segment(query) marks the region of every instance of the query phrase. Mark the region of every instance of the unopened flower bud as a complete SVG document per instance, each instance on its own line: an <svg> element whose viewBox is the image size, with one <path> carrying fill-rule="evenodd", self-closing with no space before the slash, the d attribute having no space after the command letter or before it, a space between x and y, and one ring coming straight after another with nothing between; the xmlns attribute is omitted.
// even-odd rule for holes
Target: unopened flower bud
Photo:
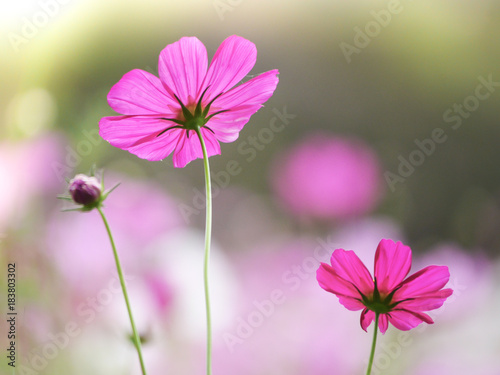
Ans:
<svg viewBox="0 0 500 375"><path fill-rule="evenodd" d="M97 203L101 197L101 185L98 180L94 177L90 177L83 174L77 174L70 182L69 187L69 191L72 198L74 202L82 205L87 206Z"/></svg>

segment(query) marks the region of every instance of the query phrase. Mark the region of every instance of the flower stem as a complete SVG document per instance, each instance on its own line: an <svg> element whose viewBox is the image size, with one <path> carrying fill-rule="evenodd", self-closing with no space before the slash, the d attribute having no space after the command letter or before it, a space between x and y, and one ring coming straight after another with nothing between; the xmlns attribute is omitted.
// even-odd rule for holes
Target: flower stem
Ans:
<svg viewBox="0 0 500 375"><path fill-rule="evenodd" d="M142 374L146 375L145 364L142 356L141 347L141 342L134 321L130 304L122 270L118 255L112 234L108 223L103 211L102 211L101 207L96 207L102 218L108 234L111 244L121 285L127 309L130 320L133 333L133 339L139 358Z"/></svg>
<svg viewBox="0 0 500 375"><path fill-rule="evenodd" d="M206 146L200 129L197 127L196 132L199 138L203 154L205 176L206 196L206 212L205 235L204 275L204 285L206 310L207 332L207 357L206 362L207 366L206 375L212 375L212 364L211 366L212 358L212 338L211 315L209 291L209 263L211 239L212 215L212 200L211 189L210 170Z"/></svg>
<svg viewBox="0 0 500 375"><path fill-rule="evenodd" d="M370 375L371 373L372 366L375 352L376 343L378 328L379 313L375 313L375 322L374 333L373 338L371 351L367 370L366 375Z"/></svg>

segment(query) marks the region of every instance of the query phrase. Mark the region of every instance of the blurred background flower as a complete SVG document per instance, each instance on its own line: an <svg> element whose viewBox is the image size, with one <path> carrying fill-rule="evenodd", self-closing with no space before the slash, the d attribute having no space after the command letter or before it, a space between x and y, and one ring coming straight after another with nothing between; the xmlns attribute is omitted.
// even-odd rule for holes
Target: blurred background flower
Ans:
<svg viewBox="0 0 500 375"><path fill-rule="evenodd" d="M272 184L277 195L287 210L299 217L326 219L347 219L369 213L374 208L380 197L381 183L381 171L376 155L365 145L361 141L344 139L326 134L317 134L309 136L282 156L275 165L271 173Z"/></svg>
<svg viewBox="0 0 500 375"><path fill-rule="evenodd" d="M67 193L66 179L87 171L94 164L105 169L105 187L122 182L104 204L123 261L151 373L204 373L204 315L201 274L204 213L202 164L196 160L180 171L169 162L148 162L113 148L97 135L99 118L114 115L105 98L111 87L127 72L138 67L157 75L157 57L162 48L184 36L196 36L204 43L211 57L225 37L236 33L257 44L258 62L246 80L273 67L280 70L280 83L275 94L251 120L234 143L223 145L222 155L211 158L214 190L214 250L213 269L215 372L249 374L332 374L363 373L372 336L362 331L356 318L316 285L314 270L337 247L355 250L371 270L374 252L381 238L400 240L414 249L414 270L433 263L449 265L454 298L437 311L436 324L411 331L406 337L391 329L381 338L375 365L383 374L498 374L498 290L500 197L498 104L500 75L500 8L495 0L474 2L388 1L331 2L191 0L186 2L66 0L28 0L0 3L0 82L0 257L2 270L16 262L18 324L17 351L20 374L28 368L40 374L69 373L138 374L121 295L116 292L112 252L97 213L59 212L64 206L55 196ZM0 299L5 302L6 280L0 280ZM0 341L5 348L8 340L2 332ZM0 369L10 370L2 359Z"/></svg>

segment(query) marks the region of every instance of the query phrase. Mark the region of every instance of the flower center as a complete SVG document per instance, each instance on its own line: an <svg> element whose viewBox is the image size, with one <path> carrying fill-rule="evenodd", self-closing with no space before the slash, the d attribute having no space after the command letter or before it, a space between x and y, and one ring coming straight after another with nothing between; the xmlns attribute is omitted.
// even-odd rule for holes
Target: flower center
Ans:
<svg viewBox="0 0 500 375"><path fill-rule="evenodd" d="M230 110L221 110L208 115L210 108L213 103L222 93L219 94L213 99L203 108L202 105L202 101L205 94L209 87L207 87L203 92L193 112L188 109L174 93L175 98L178 102L180 104L184 120L180 120L171 118L162 118L162 120L170 121L179 124L168 127L160 132L157 137L172 129L185 129L188 138L190 134L190 130L197 132L203 127L209 129L213 134L213 130L206 125L211 118L221 113L229 111Z"/></svg>
<svg viewBox="0 0 500 375"><path fill-rule="evenodd" d="M186 120L183 126L186 130L195 130L205 126L205 118L201 117L194 117L193 115L193 118Z"/></svg>
<svg viewBox="0 0 500 375"><path fill-rule="evenodd" d="M380 314L386 313L390 311L391 311L391 307L387 304L385 302L381 302L371 301L372 302L365 303L365 305L368 309Z"/></svg>
<svg viewBox="0 0 500 375"><path fill-rule="evenodd" d="M368 309L377 313L382 314L386 313L392 310L396 304L391 304L392 298L395 291L394 291L388 295L381 295L378 289L377 285L377 281L375 278L374 283L374 290L373 295L369 297L362 295L363 303Z"/></svg>

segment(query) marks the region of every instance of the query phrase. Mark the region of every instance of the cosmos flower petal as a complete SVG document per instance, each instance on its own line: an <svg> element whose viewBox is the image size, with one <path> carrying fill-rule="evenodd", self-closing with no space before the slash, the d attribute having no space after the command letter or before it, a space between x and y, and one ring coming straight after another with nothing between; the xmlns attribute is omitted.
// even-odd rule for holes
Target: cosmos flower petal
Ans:
<svg viewBox="0 0 500 375"><path fill-rule="evenodd" d="M126 115L146 115L172 113L168 107L178 108L179 104L175 100L164 88L159 78L145 71L139 69L135 69L125 74L111 89L107 97L110 107L118 113Z"/></svg>
<svg viewBox="0 0 500 375"><path fill-rule="evenodd" d="M211 63L202 86L203 90L208 87L207 94L205 98L207 101L211 100L221 93L228 91L245 77L256 63L257 51L255 45L251 42L239 36L234 35L225 39L217 50Z"/></svg>
<svg viewBox="0 0 500 375"><path fill-rule="evenodd" d="M363 330L366 331L370 324L374 321L375 317L375 313L372 311L365 308L362 312L360 318L360 324Z"/></svg>
<svg viewBox="0 0 500 375"><path fill-rule="evenodd" d="M201 131L204 141L205 139L205 144L207 151L207 153L209 157L215 155L220 155L221 153L220 145L215 135L210 130L206 128L202 128Z"/></svg>
<svg viewBox="0 0 500 375"><path fill-rule="evenodd" d="M99 123L100 128L99 132L100 136L114 146L128 151L138 157L152 161L161 160L168 156L173 150L178 140L179 132L176 128L166 132L160 136L157 135L166 128L175 124L161 120L154 117L128 116L103 117Z"/></svg>
<svg viewBox="0 0 500 375"><path fill-rule="evenodd" d="M336 249L333 253L330 260L332 268L339 277L351 283L365 296L373 292L374 286L373 280L371 275L367 268L353 251L347 251L343 249Z"/></svg>
<svg viewBox="0 0 500 375"><path fill-rule="evenodd" d="M388 318L387 314L382 314L380 315L379 316L379 328L381 333L384 335L388 328Z"/></svg>
<svg viewBox="0 0 500 375"><path fill-rule="evenodd" d="M217 115L210 120L209 127L216 133L217 139L223 142L231 142L237 139L240 131L249 120L252 115L257 112L273 93L278 82L278 70L273 70L262 74L220 96L213 104L211 112L216 112L221 108L228 108L228 111Z"/></svg>
<svg viewBox="0 0 500 375"><path fill-rule="evenodd" d="M174 92L184 105L195 104L201 94L200 88L205 76L207 69L207 54L205 46L195 37L183 37L178 41L169 45L161 51L159 58L158 72L162 83L167 91L173 96Z"/></svg>
<svg viewBox="0 0 500 375"><path fill-rule="evenodd" d="M389 313L389 320L391 324L398 329L403 331L407 331L419 325L420 323L425 322L429 324L433 324L433 321L427 314L423 313L413 312L405 310L394 310Z"/></svg>
<svg viewBox="0 0 500 375"><path fill-rule="evenodd" d="M444 289L423 295L416 298L403 301L397 305L397 309L403 309L411 311L428 311L436 309L442 306L446 299L454 292L450 289Z"/></svg>
<svg viewBox="0 0 500 375"><path fill-rule="evenodd" d="M278 75L278 70L272 70L261 74L221 95L221 96L214 101L213 106L223 108L229 108L231 113L250 106L261 105L269 99L273 94L277 86L279 80Z"/></svg>
<svg viewBox="0 0 500 375"><path fill-rule="evenodd" d="M366 307L364 305L360 300L361 299L356 299L349 296L336 295L339 299L339 302L347 309L351 311L357 311L361 310Z"/></svg>
<svg viewBox="0 0 500 375"><path fill-rule="evenodd" d="M188 137L185 135L179 137L179 141L175 147L175 150L173 160L174 167L181 168L185 166L194 159L203 158L202 150L199 138L194 131L190 131L190 136ZM207 150L207 154L209 157L215 155L220 154L220 146L214 134L207 129L203 128L201 130L203 138L205 142ZM182 129L183 134L187 132Z"/></svg>
<svg viewBox="0 0 500 375"><path fill-rule="evenodd" d="M360 324L363 330L367 331L367 329L372 322L375 321L376 314L373 311L366 309L362 312L360 319ZM382 334L383 334L387 331L388 327L388 317L384 314L380 314L378 320L379 318L378 326Z"/></svg>
<svg viewBox="0 0 500 375"><path fill-rule="evenodd" d="M161 120L153 116L112 116L102 118L99 123L99 132L100 136L114 146L119 148L126 149L144 141L148 137L154 137L166 128L176 124L167 121Z"/></svg>
<svg viewBox="0 0 500 375"><path fill-rule="evenodd" d="M396 301L401 301L410 298L414 298L434 292L439 290L445 286L449 280L450 274L447 266L438 266L432 265L434 266L429 266L415 273L406 279L398 290L394 293L393 300Z"/></svg>
<svg viewBox="0 0 500 375"><path fill-rule="evenodd" d="M346 304L356 309L353 310L358 310L364 307L360 301L362 297L359 292L353 284L339 276L331 266L325 263L321 263L321 264L317 271L317 280L320 286L325 290L332 293L345 300L349 298L357 302L349 303L347 300L344 304L347 308Z"/></svg>
<svg viewBox="0 0 500 375"><path fill-rule="evenodd" d="M128 148L127 149L130 153L134 154L144 159L152 161L157 161L162 160L172 153L179 139L182 135L183 131L179 129L172 129L158 137L154 134L143 139L142 142Z"/></svg>
<svg viewBox="0 0 500 375"><path fill-rule="evenodd" d="M262 106L258 106L247 107L244 111L242 109L236 113L227 112L216 115L210 120L207 126L214 131L218 140L222 142L234 142L238 137L240 132L244 126L249 120L251 115L253 115Z"/></svg>
<svg viewBox="0 0 500 375"><path fill-rule="evenodd" d="M387 294L391 291L404 280L411 268L411 251L410 247L404 245L400 242L395 243L394 241L386 239L382 239L377 248L375 256L375 266L374 274L380 293Z"/></svg>
<svg viewBox="0 0 500 375"><path fill-rule="evenodd" d="M231 127L235 124L230 123L226 126L227 123L217 119L212 119L209 126L213 131L218 141L222 142L227 143L233 142L238 139L240 130L235 130ZM248 120L244 123L246 124ZM243 123L242 127L245 125Z"/></svg>
<svg viewBox="0 0 500 375"><path fill-rule="evenodd" d="M202 151L197 138L192 131L189 139L186 135L186 130L181 131L185 134L179 138L173 155L173 163L174 167L178 168L182 168L188 164L191 160L202 157ZM198 144L193 143L193 141L198 142Z"/></svg>

